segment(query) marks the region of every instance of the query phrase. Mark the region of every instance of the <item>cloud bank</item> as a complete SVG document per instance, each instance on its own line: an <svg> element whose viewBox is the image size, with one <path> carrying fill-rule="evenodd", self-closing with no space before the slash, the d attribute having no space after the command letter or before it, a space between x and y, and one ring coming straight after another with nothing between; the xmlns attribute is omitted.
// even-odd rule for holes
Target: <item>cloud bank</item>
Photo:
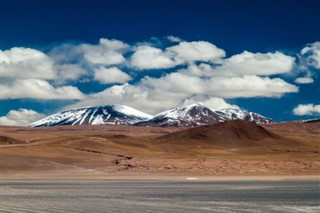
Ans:
<svg viewBox="0 0 320 213"><path fill-rule="evenodd" d="M131 80L132 78L127 74L122 71L116 67L104 68L106 67L101 67L94 70L94 79L102 84L121 83L125 83Z"/></svg>
<svg viewBox="0 0 320 213"><path fill-rule="evenodd" d="M115 103L129 105L153 114L165 109L179 105L194 102L202 102L216 109L227 108L240 108L228 103L228 99L261 97L274 98L279 98L288 93L297 93L299 88L287 80L286 74L292 74L297 62L296 58L279 51L265 53L244 51L238 54L228 56L225 50L207 41L185 41L179 37L168 36L163 44L159 38L156 42L139 42L131 44L115 39L101 38L97 44L82 43L78 44L65 44L59 45L46 52L34 49L22 47L15 47L8 50L1 50L3 74L4 79L0 85L1 99L23 99L64 100L69 99L78 101L68 107L107 104ZM302 48L300 53L303 63L315 70L319 69L319 41ZM100 91L83 92L79 82L86 86L85 81L93 85L100 85ZM295 83L300 84L314 83L314 76L308 75L296 78Z"/></svg>
<svg viewBox="0 0 320 213"><path fill-rule="evenodd" d="M17 80L8 81L0 85L1 96L0 99L20 99L24 98L48 100L53 99L59 99L63 100L68 99L72 99L79 100L85 98L85 95L77 88L72 86L68 86L54 87L51 84L44 80L36 79L15 79Z"/></svg>
<svg viewBox="0 0 320 213"><path fill-rule="evenodd" d="M45 54L40 51L34 49L28 48L22 48L15 47L8 50L0 51L1 59L1 74L3 78L26 78L49 79L54 79L56 76L53 66L54 61Z"/></svg>

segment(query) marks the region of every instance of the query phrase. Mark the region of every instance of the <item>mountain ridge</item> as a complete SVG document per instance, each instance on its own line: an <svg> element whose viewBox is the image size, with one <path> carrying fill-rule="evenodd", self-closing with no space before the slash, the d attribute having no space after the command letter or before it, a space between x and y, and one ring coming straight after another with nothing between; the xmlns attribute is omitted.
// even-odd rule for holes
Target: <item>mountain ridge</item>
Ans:
<svg viewBox="0 0 320 213"><path fill-rule="evenodd" d="M243 110L235 109L229 109L215 110L200 103L196 103L189 105L185 106L181 106L159 113L149 120L136 123L135 125L142 126L147 126L178 127L190 127L216 124L232 120L247 120L259 124L266 124L273 123L273 120L253 112L248 112Z"/></svg>
<svg viewBox="0 0 320 213"><path fill-rule="evenodd" d="M85 107L73 109L64 110L49 116L33 123L29 124L29 126L34 127L50 126L69 125L86 125L84 124L97 125L107 124L116 125L130 125L141 120L150 119L152 116L137 110L131 107L122 105L107 105L103 106L97 106Z"/></svg>
<svg viewBox="0 0 320 213"><path fill-rule="evenodd" d="M125 105L114 105L94 106L70 109L58 112L40 120L30 124L27 126L34 127L54 126L69 125L124 125L147 126L176 127L190 127L216 124L231 120L247 120L259 124L266 124L273 123L274 121L259 114L238 109L229 109L215 110L200 103L190 104L192 105L181 106L168 110L164 111L153 116Z"/></svg>

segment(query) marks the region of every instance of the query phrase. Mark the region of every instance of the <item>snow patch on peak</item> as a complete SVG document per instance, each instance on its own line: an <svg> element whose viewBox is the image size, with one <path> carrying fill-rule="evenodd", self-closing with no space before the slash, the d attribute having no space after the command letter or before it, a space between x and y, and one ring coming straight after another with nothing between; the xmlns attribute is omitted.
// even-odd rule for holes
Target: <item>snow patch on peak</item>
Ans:
<svg viewBox="0 0 320 213"><path fill-rule="evenodd" d="M245 110L236 109L232 109L228 108L229 109L222 109L217 111L217 113L218 113L226 118L226 120L246 120L257 123L258 124L266 124L273 123L274 121L259 114L253 112L249 112Z"/></svg>
<svg viewBox="0 0 320 213"><path fill-rule="evenodd" d="M28 126L34 127L47 126L70 125L84 125L89 124L93 125L108 124L112 124L131 125L137 122L150 119L152 116L134 109L134 108L121 105L104 105L106 106L85 107L74 109L65 110L47 117L31 124Z"/></svg>
<svg viewBox="0 0 320 213"><path fill-rule="evenodd" d="M123 105L111 105L115 111L121 112L121 113L133 116L137 116L142 117L148 119L152 118L153 116L142 112L135 109L131 107Z"/></svg>
<svg viewBox="0 0 320 213"><path fill-rule="evenodd" d="M200 103L193 104L184 106L180 106L176 108L165 111L158 114L148 121L139 122L138 125L162 126L174 126L178 127L185 126L195 126L202 125L219 123L219 121L224 119L219 116L214 110Z"/></svg>
<svg viewBox="0 0 320 213"><path fill-rule="evenodd" d="M206 109L214 111L211 108L207 107L204 105L200 103L194 103L196 104L186 105L181 106L165 111L160 113L154 116L155 117L163 117L175 119L181 118L185 118L190 111L195 108L201 111L202 110L206 108Z"/></svg>
<svg viewBox="0 0 320 213"><path fill-rule="evenodd" d="M204 108L208 108L210 107L206 106L200 102L198 102L193 104L187 105L186 106L187 108L200 107Z"/></svg>

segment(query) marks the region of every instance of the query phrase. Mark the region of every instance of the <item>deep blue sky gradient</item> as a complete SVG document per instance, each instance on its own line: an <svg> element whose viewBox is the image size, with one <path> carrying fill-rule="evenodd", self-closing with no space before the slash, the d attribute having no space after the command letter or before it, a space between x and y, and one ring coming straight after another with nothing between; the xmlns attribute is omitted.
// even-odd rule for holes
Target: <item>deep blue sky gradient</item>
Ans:
<svg viewBox="0 0 320 213"><path fill-rule="evenodd" d="M89 1L69 0L40 1L36 0L21 1L13 0L5 0L2 4L2 22L4 26L1 49L6 49L13 46L25 46L32 47L45 46L58 42L64 42L70 40L76 40L91 43L96 43L98 39L104 36L130 42L143 41L153 36L158 37L173 35L189 40L206 40L226 49L229 54L239 53L245 50L263 52L276 49L290 49L299 48L307 43L316 42L320 37L320 29L319 16L320 1L314 0L295 1L281 0L274 1L268 0L253 1L249 0L199 0L195 1L151 0L146 1L140 0L128 0L124 1L114 0L93 0Z"/></svg>

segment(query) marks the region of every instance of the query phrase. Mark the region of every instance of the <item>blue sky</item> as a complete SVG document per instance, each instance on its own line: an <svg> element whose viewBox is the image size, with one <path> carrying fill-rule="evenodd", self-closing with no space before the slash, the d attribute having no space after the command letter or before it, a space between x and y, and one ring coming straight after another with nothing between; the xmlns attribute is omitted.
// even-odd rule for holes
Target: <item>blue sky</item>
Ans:
<svg viewBox="0 0 320 213"><path fill-rule="evenodd" d="M235 0L189 1L149 0L105 1L101 0L83 1L76 0L34 1L3 0L1 4L1 28L0 32L1 66L1 103L0 120L2 124L13 125L22 125L65 108L117 103L129 105L145 112L153 114L178 105L196 102L202 102L216 109L231 107L254 111L279 121L303 119L319 117L320 109L320 15L318 11L320 2L316 0L294 1L263 1Z"/></svg>

